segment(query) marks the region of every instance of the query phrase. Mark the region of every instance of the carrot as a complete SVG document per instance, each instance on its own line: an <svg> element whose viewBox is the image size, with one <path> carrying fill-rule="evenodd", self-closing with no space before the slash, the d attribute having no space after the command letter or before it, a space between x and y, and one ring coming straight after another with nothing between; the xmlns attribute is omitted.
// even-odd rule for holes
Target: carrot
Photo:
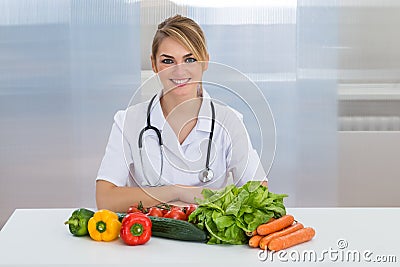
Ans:
<svg viewBox="0 0 400 267"><path fill-rule="evenodd" d="M294 220L294 217L291 215L285 215L280 218L272 221L265 224L262 224L257 227L257 231L258 235L264 235L264 236L274 232L279 231L293 224Z"/></svg>
<svg viewBox="0 0 400 267"><path fill-rule="evenodd" d="M252 236L249 240L249 246L255 248L259 247L259 244L260 240L265 236L256 235Z"/></svg>
<svg viewBox="0 0 400 267"><path fill-rule="evenodd" d="M279 237L284 236L288 234L296 231L305 227L300 223L296 223L280 231L273 233L270 234L262 238L259 243L259 247L264 250L265 249L267 248L269 242L273 239Z"/></svg>
<svg viewBox="0 0 400 267"><path fill-rule="evenodd" d="M271 251L276 251L288 248L301 243L311 240L315 235L315 231L312 227L308 227L296 231L291 233L284 236L278 237L271 240L268 245L268 249L273 250Z"/></svg>
<svg viewBox="0 0 400 267"><path fill-rule="evenodd" d="M251 237L257 235L257 229L253 230L255 231L247 232L246 230L245 234L249 237ZM277 220L273 217L271 217L266 223L273 222L271 221Z"/></svg>
<svg viewBox="0 0 400 267"><path fill-rule="evenodd" d="M257 235L257 231L255 229L254 231L248 232L247 231L245 232L248 237L251 237Z"/></svg>

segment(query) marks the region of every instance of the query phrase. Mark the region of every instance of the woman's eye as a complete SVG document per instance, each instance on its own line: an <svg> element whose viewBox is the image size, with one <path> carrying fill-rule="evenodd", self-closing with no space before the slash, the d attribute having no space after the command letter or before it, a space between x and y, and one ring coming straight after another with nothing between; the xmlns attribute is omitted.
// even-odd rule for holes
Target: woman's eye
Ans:
<svg viewBox="0 0 400 267"><path fill-rule="evenodd" d="M186 61L184 62L189 63L193 63L197 61L195 58L188 58L184 60Z"/></svg>
<svg viewBox="0 0 400 267"><path fill-rule="evenodd" d="M161 62L164 64L173 64L173 60L171 59L163 59Z"/></svg>

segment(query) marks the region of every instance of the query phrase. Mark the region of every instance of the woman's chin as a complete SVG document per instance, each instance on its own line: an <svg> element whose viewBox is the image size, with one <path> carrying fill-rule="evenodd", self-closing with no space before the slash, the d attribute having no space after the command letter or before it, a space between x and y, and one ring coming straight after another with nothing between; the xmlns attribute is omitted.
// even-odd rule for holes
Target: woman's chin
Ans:
<svg viewBox="0 0 400 267"><path fill-rule="evenodd" d="M164 93L166 93L177 96L188 96L192 97L197 95L197 86L192 84L181 84L179 85L175 85L171 87Z"/></svg>

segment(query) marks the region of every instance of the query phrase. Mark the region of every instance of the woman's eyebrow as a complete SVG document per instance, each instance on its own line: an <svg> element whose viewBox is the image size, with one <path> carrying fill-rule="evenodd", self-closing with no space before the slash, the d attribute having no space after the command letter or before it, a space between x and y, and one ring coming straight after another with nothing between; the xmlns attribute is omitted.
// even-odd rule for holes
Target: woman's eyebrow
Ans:
<svg viewBox="0 0 400 267"><path fill-rule="evenodd" d="M165 57L174 59L174 57L166 54L162 54L159 56L164 56Z"/></svg>
<svg viewBox="0 0 400 267"><path fill-rule="evenodd" d="M174 57L170 55L164 54L159 55L167 58L169 58L174 59ZM189 53L185 55L184 54L183 58L186 58L192 56L194 55L191 53Z"/></svg>

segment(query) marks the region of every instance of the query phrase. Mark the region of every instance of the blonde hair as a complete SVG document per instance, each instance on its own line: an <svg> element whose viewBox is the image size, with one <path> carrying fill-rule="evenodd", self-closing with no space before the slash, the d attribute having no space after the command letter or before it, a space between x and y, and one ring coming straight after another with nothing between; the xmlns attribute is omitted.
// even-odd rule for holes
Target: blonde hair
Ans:
<svg viewBox="0 0 400 267"><path fill-rule="evenodd" d="M152 46L152 57L154 61L155 61L159 46L164 38L169 37L173 39L179 43L184 47L189 50L198 61L208 61L208 54L206 44L205 36L201 28L196 22L189 18L179 15L175 15L175 16L168 18L164 21L158 25L158 28L154 36Z"/></svg>

